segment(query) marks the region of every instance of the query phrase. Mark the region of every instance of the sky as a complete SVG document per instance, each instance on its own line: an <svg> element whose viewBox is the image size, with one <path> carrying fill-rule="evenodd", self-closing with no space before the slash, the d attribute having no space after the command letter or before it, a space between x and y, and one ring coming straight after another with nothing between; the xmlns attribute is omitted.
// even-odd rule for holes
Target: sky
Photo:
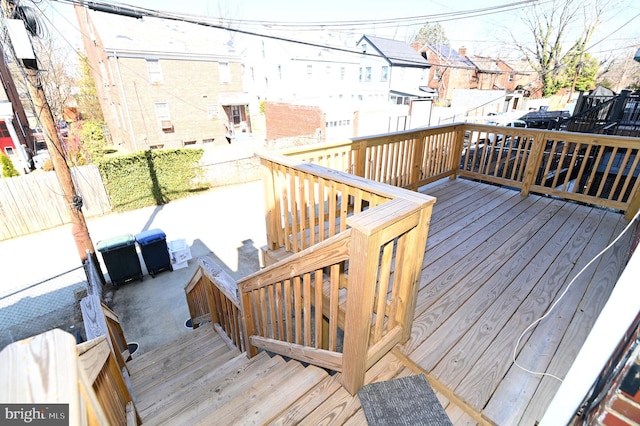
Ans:
<svg viewBox="0 0 640 426"><path fill-rule="evenodd" d="M118 3L159 10L213 17L247 20L286 22L324 22L373 20L403 18L456 12L495 7L518 2L518 0L411 0L382 1L378 0L324 0L320 2L308 2L296 0L123 0ZM505 48L501 40L509 40L509 33L531 39L520 18L524 5L504 11L470 18L451 20L441 22L452 47L457 48L465 46L470 54L499 56L505 58L514 56L513 48ZM601 0L600 4L609 4L606 20L599 26L592 39L592 53L596 56L608 56L624 49L634 51L640 48L640 0ZM71 6L54 0L44 11L57 32L66 34L70 44L79 44L80 37ZM391 24L372 28L356 28L356 32L408 41L422 26L416 22L411 26ZM290 32L292 38L299 37L302 32L298 29ZM257 26L250 29L259 32ZM538 0L544 3L550 0Z"/></svg>

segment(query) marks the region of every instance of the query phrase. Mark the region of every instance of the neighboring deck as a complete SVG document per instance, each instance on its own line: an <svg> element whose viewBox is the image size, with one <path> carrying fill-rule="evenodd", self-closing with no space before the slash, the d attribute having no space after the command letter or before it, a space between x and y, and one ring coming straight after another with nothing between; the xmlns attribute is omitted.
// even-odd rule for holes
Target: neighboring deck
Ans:
<svg viewBox="0 0 640 426"><path fill-rule="evenodd" d="M518 337L533 322L544 314L578 272L622 231L628 223L621 214L566 201L531 195L523 198L518 191L462 179L444 179L421 189L424 193L437 197L430 228L411 339L400 349L410 360L455 394L451 402L459 398L488 420L500 425L532 425L541 418L560 383L557 379L530 374L514 365L512 358ZM517 349L517 362L525 368L564 377L625 265L635 226L615 246L596 261L577 279L549 316L524 336Z"/></svg>

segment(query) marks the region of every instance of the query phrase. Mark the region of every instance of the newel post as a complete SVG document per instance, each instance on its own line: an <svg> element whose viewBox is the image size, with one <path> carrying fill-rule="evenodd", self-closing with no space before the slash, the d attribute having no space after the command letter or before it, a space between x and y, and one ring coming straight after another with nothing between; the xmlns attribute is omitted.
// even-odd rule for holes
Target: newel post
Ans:
<svg viewBox="0 0 640 426"><path fill-rule="evenodd" d="M276 203L275 176L274 167L273 163L261 157L262 177L263 185L266 231L267 244L268 250L274 250L278 249L278 234L279 236L277 221Z"/></svg>
<svg viewBox="0 0 640 426"><path fill-rule="evenodd" d="M373 309L380 248L379 233L372 234L373 227L355 220L347 223L352 227L351 236L349 264L348 293L345 320L342 380L343 387L353 395L363 386L367 360L367 355L371 322L371 314Z"/></svg>
<svg viewBox="0 0 640 426"><path fill-rule="evenodd" d="M544 150L546 145L547 135L545 132L537 132L535 135L531 145L530 153L525 166L525 170L523 178L523 182L521 190L521 194L524 198L529 195L530 189L534 183L539 169L544 156Z"/></svg>

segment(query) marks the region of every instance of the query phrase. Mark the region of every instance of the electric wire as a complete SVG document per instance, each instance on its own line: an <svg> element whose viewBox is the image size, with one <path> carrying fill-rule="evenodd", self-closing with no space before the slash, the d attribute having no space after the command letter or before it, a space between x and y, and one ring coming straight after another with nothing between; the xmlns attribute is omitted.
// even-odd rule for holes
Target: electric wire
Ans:
<svg viewBox="0 0 640 426"><path fill-rule="evenodd" d="M538 372L528 369L517 362L517 355L520 344L521 341L526 334L539 323L546 319L565 296L572 286L585 270L589 268L592 264L617 243L628 231L640 215L640 211L638 211L632 219L618 236L613 241L590 260L574 277L569 283L560 295L544 314L539 318L530 324L520 335L517 340L513 350L512 359L515 366L528 373L534 375L550 377L561 382L564 380L553 374L545 372Z"/></svg>

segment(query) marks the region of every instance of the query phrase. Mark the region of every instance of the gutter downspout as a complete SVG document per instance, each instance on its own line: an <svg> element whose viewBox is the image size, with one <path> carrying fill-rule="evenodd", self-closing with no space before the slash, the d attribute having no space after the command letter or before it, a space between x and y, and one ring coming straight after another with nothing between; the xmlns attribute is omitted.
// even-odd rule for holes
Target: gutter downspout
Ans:
<svg viewBox="0 0 640 426"><path fill-rule="evenodd" d="M136 138L131 119L131 116L126 96L123 85L123 81L119 64L117 52L113 51L118 77L120 87L121 97L124 103L125 108L125 112L127 116L127 120L132 141L134 149L134 151L138 151L137 143Z"/></svg>

